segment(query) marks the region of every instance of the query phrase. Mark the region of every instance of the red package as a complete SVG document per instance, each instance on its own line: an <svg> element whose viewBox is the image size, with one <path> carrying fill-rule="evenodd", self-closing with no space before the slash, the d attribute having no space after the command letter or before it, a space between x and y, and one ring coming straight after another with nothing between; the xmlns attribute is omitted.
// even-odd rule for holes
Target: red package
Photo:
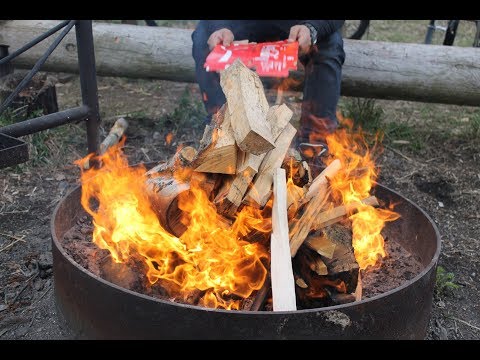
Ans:
<svg viewBox="0 0 480 360"><path fill-rule="evenodd" d="M298 53L298 42L290 42L283 40L284 41L246 44L233 44L227 47L218 44L211 52L208 56L204 65L207 71L219 71L223 70L231 64L238 58L248 67L256 70L258 76L281 77L288 77L289 71L297 69Z"/></svg>

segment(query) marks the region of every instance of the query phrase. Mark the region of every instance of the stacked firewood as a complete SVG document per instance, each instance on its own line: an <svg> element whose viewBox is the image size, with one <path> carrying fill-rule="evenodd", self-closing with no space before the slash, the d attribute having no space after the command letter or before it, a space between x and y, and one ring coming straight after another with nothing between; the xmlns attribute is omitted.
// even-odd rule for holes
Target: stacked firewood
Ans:
<svg viewBox="0 0 480 360"><path fill-rule="evenodd" d="M268 204L271 208L272 230L270 236L271 261L269 278L253 303L251 310L258 310L264 305L264 301L271 292L273 310L295 310L301 308L326 306L358 300L361 296L358 265L353 252L351 228L346 218L359 207L358 203L334 206L331 201L329 180L343 169L339 159L333 160L314 180L309 166L291 146L297 129L290 123L293 113L285 104L269 106L261 80L257 75L238 60L221 73L221 83L227 102L213 117L211 124L206 126L199 148L185 147L178 151L168 162L159 164L147 172L147 186L152 205L165 229L177 236L181 236L188 226L184 220L189 214L183 214L178 205L179 197L188 196L191 186L200 187L208 194L222 220L218 226L230 226L243 206L263 208ZM378 206L377 198L372 196L364 200L365 204ZM287 184L288 179L292 179L293 184Z"/></svg>

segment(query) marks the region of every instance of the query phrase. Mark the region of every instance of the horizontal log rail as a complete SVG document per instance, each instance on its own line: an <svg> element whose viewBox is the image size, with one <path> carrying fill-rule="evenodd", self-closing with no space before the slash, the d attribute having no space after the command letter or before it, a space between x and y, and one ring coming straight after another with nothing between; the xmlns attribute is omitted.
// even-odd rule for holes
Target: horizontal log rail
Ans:
<svg viewBox="0 0 480 360"><path fill-rule="evenodd" d="M478 48L356 40L344 39L346 58L343 68L342 85L342 95L349 96L480 106L480 53ZM152 78L183 82L195 82L194 69L191 47L191 36L192 30L175 28L139 26L122 24L94 23L93 28L97 75L139 78ZM0 22L0 44L9 45L11 53L40 34L58 24L58 21L42 20L13 20ZM55 72L78 72L75 34L68 34L58 48L44 65L43 70ZM31 68L44 51L51 41L46 40L15 59L13 63L17 68ZM291 75L301 81L303 77L300 71Z"/></svg>

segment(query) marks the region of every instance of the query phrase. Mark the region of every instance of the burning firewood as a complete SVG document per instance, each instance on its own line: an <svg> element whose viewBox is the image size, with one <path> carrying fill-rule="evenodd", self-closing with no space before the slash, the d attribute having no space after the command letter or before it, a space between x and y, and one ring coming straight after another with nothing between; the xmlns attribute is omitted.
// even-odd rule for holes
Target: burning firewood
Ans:
<svg viewBox="0 0 480 360"><path fill-rule="evenodd" d="M340 279L346 284L346 293L352 293L356 290L359 271L359 266L355 258L352 243L352 232L350 228L339 224L335 224L323 229L324 235L337 245L335 247L334 253L331 259L324 257L323 260L328 270L328 278L332 280Z"/></svg>
<svg viewBox="0 0 480 360"><path fill-rule="evenodd" d="M256 311L262 307L267 297L271 292L274 310L296 310L297 298L303 306L311 301L320 301L324 304L339 304L361 298L361 284L358 280L360 266L356 261L352 245L352 229L340 222L366 205L379 206L375 196L367 197L364 201L335 206L330 182L343 168L341 160L336 158L313 180L309 166L295 149L290 148L296 129L289 123L293 113L286 105L275 105L269 108L259 80L251 70L237 62L221 74L222 87L228 101L213 117L211 124L207 125L198 150L188 147L181 149L167 162L159 165L147 172L147 185L152 206L164 229L180 238L189 225L190 215L180 209L180 203L193 201L188 198L198 189L202 189L215 204L219 228L229 229L244 204L263 210L273 193L270 244L270 272L261 288L244 300L243 309ZM268 241L268 235L254 230L248 242ZM368 167L349 170L349 176L368 176ZM306 246L299 249L305 241Z"/></svg>
<svg viewBox="0 0 480 360"><path fill-rule="evenodd" d="M237 162L237 154L238 150L235 142L229 114L226 104L216 113L212 122L214 126L207 124L198 154L192 165L195 171L200 172L214 173L233 174L236 172Z"/></svg>
<svg viewBox="0 0 480 360"><path fill-rule="evenodd" d="M178 174L181 169L189 167L190 164L197 155L197 151L195 148L187 146L182 148L174 154L174 156L168 161L160 163L146 172L146 177L153 178L159 175L172 175L176 173Z"/></svg>
<svg viewBox="0 0 480 360"><path fill-rule="evenodd" d="M340 170L341 166L339 161L335 160L326 168L321 172L313 182L306 196L307 198L310 192L310 201L306 204L304 212L300 219L293 221L290 227L290 232L291 252L293 258L312 228L318 215L323 208L326 202L328 194L328 178L333 176ZM317 190L311 190L313 186Z"/></svg>
<svg viewBox="0 0 480 360"><path fill-rule="evenodd" d="M256 155L252 153L242 152L237 165L237 174L231 183L226 183L221 192L222 196L217 197L215 201L219 212L227 216L233 217L240 206L248 190L264 159L267 154ZM291 119L293 112L284 104L280 106L275 105L270 108L267 116L267 120L270 125L273 138L276 141Z"/></svg>
<svg viewBox="0 0 480 360"><path fill-rule="evenodd" d="M220 80L221 85L226 97L228 106L228 110L231 116L231 123L235 139L237 144L241 150L258 155L265 153L274 148L274 140L272 136L270 124L266 120L267 113L269 109L269 105L263 90L263 85L258 75L246 67L238 58L235 62L221 73Z"/></svg>
<svg viewBox="0 0 480 360"><path fill-rule="evenodd" d="M275 148L267 153L254 180L252 189L248 193L245 198L244 201L250 204L254 204L261 207L265 206L271 195L271 191L273 180L273 172L281 166L284 157L297 131L294 126L289 123L279 136L275 142Z"/></svg>
<svg viewBox="0 0 480 360"><path fill-rule="evenodd" d="M109 133L99 146L99 154L101 155L105 153L108 149L117 144L125 133L127 128L128 128L128 124L127 120L122 117L116 120L116 121L110 130ZM90 161L85 161L84 166L85 171L90 168Z"/></svg>
<svg viewBox="0 0 480 360"><path fill-rule="evenodd" d="M99 149L100 154L104 154L107 149L118 143L120 139L124 134L128 127L128 123L125 119L121 117L114 124L107 136L100 145L100 151Z"/></svg>

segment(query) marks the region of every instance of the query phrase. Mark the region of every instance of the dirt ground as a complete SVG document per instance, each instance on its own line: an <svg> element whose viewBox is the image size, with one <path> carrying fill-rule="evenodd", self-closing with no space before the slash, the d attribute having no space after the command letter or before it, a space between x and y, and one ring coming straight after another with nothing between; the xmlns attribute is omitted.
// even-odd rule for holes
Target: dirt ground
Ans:
<svg viewBox="0 0 480 360"><path fill-rule="evenodd" d="M423 147L415 152L399 147L387 147L379 159L381 172L379 182L407 197L427 212L437 225L442 238L442 249L439 263L458 287L451 286L444 281L440 283L434 299L427 339L480 339L480 289L479 285L480 269L478 254L480 250L480 149L478 140L463 140L456 137L437 136L435 132L432 136L425 137ZM73 339L72 333L59 321L54 303L53 289L50 223L55 205L64 195L78 184L79 173L73 161L86 154L86 139L82 124L62 127L63 144L56 144L54 138L44 140L52 153L45 162L36 164L31 160L23 165L0 170L0 339ZM99 78L100 109L104 120L102 138L119 116L126 116L130 123L125 150L131 163L161 161L171 157L179 143L197 144L200 139L202 127L187 127L167 121L159 122L160 118L174 110L186 89L195 98L198 94L196 85L163 81L130 80L115 78ZM78 78L65 76L56 86L60 109L76 106L80 101ZM284 100L294 111L294 119L299 116L300 93L290 93ZM384 102L393 113L415 108L416 104L405 102ZM165 142L165 135L174 132L173 142L169 145ZM269 101L275 100L275 94L269 93ZM448 107L438 107L442 111Z"/></svg>

